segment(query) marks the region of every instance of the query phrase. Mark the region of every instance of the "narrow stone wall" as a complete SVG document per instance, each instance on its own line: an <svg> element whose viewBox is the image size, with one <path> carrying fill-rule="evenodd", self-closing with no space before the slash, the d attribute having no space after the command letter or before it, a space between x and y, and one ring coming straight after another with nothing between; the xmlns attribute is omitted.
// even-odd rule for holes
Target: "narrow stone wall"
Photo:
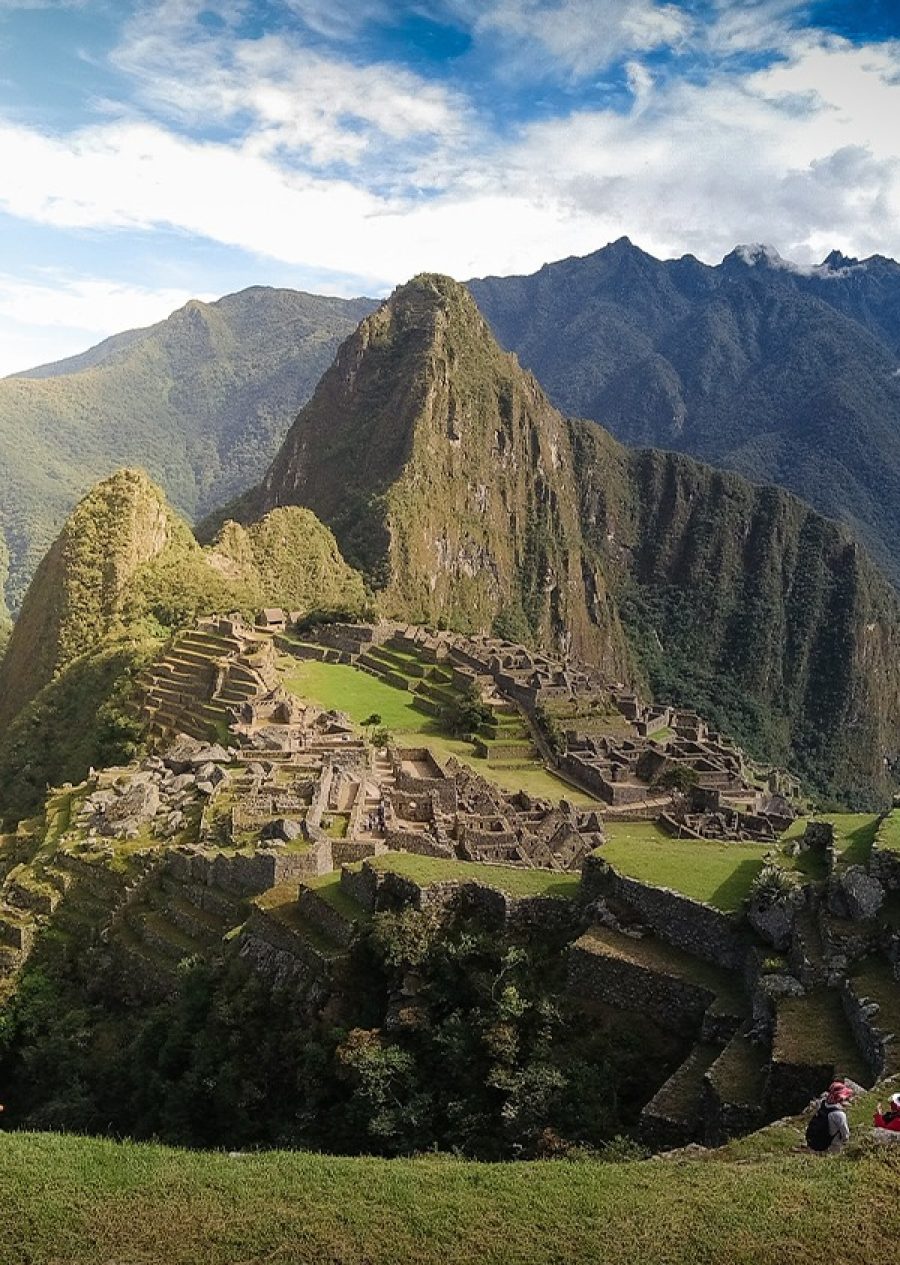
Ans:
<svg viewBox="0 0 900 1265"><path fill-rule="evenodd" d="M583 867L583 890L589 899L600 895L626 904L641 921L652 929L659 938L711 963L732 969L743 969L749 945L739 918L665 888L658 888L620 874L599 856L586 857Z"/></svg>
<svg viewBox="0 0 900 1265"><path fill-rule="evenodd" d="M858 1047L875 1081L897 1072L899 1050L893 1034L879 1027L879 1010L873 1009L874 1003L859 993L853 979L846 978L841 991L843 1007Z"/></svg>

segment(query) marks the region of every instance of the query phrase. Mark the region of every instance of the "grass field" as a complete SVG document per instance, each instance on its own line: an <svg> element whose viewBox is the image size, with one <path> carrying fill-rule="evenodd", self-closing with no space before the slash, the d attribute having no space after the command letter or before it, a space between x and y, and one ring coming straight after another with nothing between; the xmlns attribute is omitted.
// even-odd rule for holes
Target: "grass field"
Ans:
<svg viewBox="0 0 900 1265"><path fill-rule="evenodd" d="M652 822L620 822L606 821L607 840L598 853L620 873L658 886L670 888L694 899L705 901L726 912L737 910L748 894L770 846L762 844L725 844L712 841L678 840L668 835Z"/></svg>
<svg viewBox="0 0 900 1265"><path fill-rule="evenodd" d="M552 1162L490 1166L438 1157L387 1161L283 1152L233 1157L54 1134L7 1134L0 1145L0 1262L36 1265L400 1265L752 1265L820 1265L824 1235L834 1230L837 1243L824 1255L844 1265L894 1265L900 1233L900 1152L834 1160L787 1154L758 1156L746 1149L737 1163L715 1159L617 1164ZM781 1129L795 1145L799 1134Z"/></svg>
<svg viewBox="0 0 900 1265"><path fill-rule="evenodd" d="M453 738L443 732L435 720L412 706L412 695L349 665L323 663L312 660L290 661L284 679L285 688L297 695L326 707L346 712L357 725L374 713L380 714L382 725L396 737L413 736L440 757L454 756L503 788L511 791L524 790L533 795L556 801L564 797L577 804L593 806L597 802L585 793L575 790L536 762L521 768L495 768L474 754L471 744Z"/></svg>
<svg viewBox="0 0 900 1265"><path fill-rule="evenodd" d="M543 895L565 897L574 897L580 889L581 872L565 873L539 869L528 869L436 858L401 852L390 852L369 860L370 865L404 875L423 885L450 880L471 880L495 887L511 896L528 896Z"/></svg>

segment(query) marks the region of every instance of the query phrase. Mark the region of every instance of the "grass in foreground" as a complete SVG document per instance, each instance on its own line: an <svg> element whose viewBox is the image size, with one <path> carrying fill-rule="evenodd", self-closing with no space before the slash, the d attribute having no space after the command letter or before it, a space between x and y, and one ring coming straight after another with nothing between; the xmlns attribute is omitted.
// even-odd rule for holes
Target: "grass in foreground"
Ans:
<svg viewBox="0 0 900 1265"><path fill-rule="evenodd" d="M539 1265L687 1265L818 1265L822 1258L822 1234L837 1221L841 1265L892 1265L900 1233L900 1153L828 1160L802 1155L774 1155L728 1163L716 1159L618 1164L555 1162L491 1165L436 1158L386 1161L282 1152L238 1157L60 1135L6 1134L0 1147L0 1260L35 1265L87 1265L114 1261L119 1265L392 1265L402 1261L423 1265Z"/></svg>
<svg viewBox="0 0 900 1265"><path fill-rule="evenodd" d="M607 841L597 853L623 875L676 891L694 899L704 901L725 912L737 911L745 899L770 847L764 844L727 843L672 838L652 822L616 822L608 820L605 824Z"/></svg>
<svg viewBox="0 0 900 1265"><path fill-rule="evenodd" d="M389 870L405 876L422 885L450 880L475 881L498 889L514 897L545 895L557 897L575 897L579 891L581 878L580 872L569 873L449 860L399 852L390 852L371 859L368 863L379 869Z"/></svg>

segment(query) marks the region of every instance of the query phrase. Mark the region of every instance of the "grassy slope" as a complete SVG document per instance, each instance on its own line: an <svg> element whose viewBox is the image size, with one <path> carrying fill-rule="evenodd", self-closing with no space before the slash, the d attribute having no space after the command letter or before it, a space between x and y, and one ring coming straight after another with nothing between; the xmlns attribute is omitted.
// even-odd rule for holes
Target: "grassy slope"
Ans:
<svg viewBox="0 0 900 1265"><path fill-rule="evenodd" d="M428 884L448 880L469 880L495 887L511 896L536 896L575 897L580 889L580 872L565 874L548 870L520 868L443 859L398 852L392 852L371 859L371 864L379 869L388 870L408 877L421 884Z"/></svg>
<svg viewBox="0 0 900 1265"><path fill-rule="evenodd" d="M0 1260L38 1265L92 1265L102 1261L130 1265L298 1265L304 1263L454 1265L535 1265L539 1262L604 1262L610 1265L719 1265L802 1265L822 1260L822 1232L838 1234L841 1265L886 1265L895 1260L900 1224L900 1153L831 1162L805 1156L773 1156L736 1163L567 1164L479 1165L440 1158L388 1161L283 1153L238 1157L56 1135L9 1134L0 1147Z"/></svg>

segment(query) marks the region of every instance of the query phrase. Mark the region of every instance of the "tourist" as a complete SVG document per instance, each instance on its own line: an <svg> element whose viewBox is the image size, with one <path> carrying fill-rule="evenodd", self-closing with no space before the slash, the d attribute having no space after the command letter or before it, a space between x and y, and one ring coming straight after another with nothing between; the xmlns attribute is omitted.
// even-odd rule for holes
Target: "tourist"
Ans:
<svg viewBox="0 0 900 1265"><path fill-rule="evenodd" d="M861 1088L843 1080L835 1080L829 1087L826 1093L815 1101L816 1111L808 1124L806 1132L806 1142L809 1149L818 1153L839 1154L850 1140L850 1131L846 1113L846 1103L853 1098L855 1090Z"/></svg>
<svg viewBox="0 0 900 1265"><path fill-rule="evenodd" d="M895 1093L890 1097L888 1110L883 1112L881 1101L877 1105L877 1109L873 1118L873 1124L875 1128L881 1129L900 1134L900 1093Z"/></svg>

